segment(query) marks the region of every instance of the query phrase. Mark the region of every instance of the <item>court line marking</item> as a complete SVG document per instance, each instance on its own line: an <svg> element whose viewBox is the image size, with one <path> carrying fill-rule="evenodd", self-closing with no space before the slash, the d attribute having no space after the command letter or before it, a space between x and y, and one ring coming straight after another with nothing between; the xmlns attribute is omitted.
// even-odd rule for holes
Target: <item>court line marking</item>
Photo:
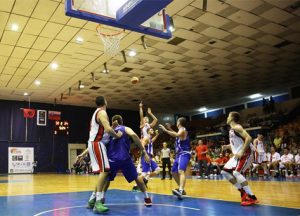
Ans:
<svg viewBox="0 0 300 216"><path fill-rule="evenodd" d="M38 216L42 215L46 213L58 211L67 209L78 208L86 207L86 205L83 205L79 206L74 206L59 208L45 211L38 213L32 216ZM171 207L187 209L191 210L200 211L200 209L196 208L189 207L183 206L179 206L168 204L151 204L157 206ZM108 204L105 206L117 206L128 205L126 206L133 205L144 206L144 204L142 203L122 203L118 204Z"/></svg>
<svg viewBox="0 0 300 216"><path fill-rule="evenodd" d="M221 199L204 197L199 196L195 197L187 195L185 195L182 197L191 198L198 199L196 198L209 200L216 201L222 201L226 202L241 203L238 201L234 201ZM291 209L300 209L299 207L289 207L277 205L271 204L267 204L257 203L259 204L255 204L255 206L260 206L258 205L266 206L277 207ZM150 194L155 194L169 196L173 196L170 194L164 194L162 193L154 192L146 191ZM110 190L116 190L129 191L131 190L119 189L114 189L116 188Z"/></svg>

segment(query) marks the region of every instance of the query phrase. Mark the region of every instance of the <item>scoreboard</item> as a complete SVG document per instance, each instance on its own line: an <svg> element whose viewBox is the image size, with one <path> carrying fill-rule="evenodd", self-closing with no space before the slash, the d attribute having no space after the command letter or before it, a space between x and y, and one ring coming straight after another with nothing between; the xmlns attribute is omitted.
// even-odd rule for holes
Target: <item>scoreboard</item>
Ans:
<svg viewBox="0 0 300 216"><path fill-rule="evenodd" d="M69 135L69 122L67 121L55 121L54 130L54 135Z"/></svg>

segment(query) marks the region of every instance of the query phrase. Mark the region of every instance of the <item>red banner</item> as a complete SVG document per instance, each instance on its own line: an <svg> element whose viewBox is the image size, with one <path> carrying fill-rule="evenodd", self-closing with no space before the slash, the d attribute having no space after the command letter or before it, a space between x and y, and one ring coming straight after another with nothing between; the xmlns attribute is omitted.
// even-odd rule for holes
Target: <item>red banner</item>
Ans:
<svg viewBox="0 0 300 216"><path fill-rule="evenodd" d="M24 108L23 111L24 118L34 118L36 111L35 109L28 109Z"/></svg>
<svg viewBox="0 0 300 216"><path fill-rule="evenodd" d="M59 111L48 111L48 118L49 120L53 120L57 121L61 120L61 112Z"/></svg>

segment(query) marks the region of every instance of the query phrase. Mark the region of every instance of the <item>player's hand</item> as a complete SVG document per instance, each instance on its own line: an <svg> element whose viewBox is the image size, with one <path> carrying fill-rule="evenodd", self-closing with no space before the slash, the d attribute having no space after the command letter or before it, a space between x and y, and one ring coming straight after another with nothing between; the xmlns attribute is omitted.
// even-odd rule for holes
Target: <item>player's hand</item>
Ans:
<svg viewBox="0 0 300 216"><path fill-rule="evenodd" d="M158 135L159 135L159 134L158 130L155 130L155 134Z"/></svg>
<svg viewBox="0 0 300 216"><path fill-rule="evenodd" d="M121 131L118 131L117 136L119 138L121 138L123 134Z"/></svg>
<svg viewBox="0 0 300 216"><path fill-rule="evenodd" d="M148 108L147 110L148 114L152 114L151 108Z"/></svg>
<svg viewBox="0 0 300 216"><path fill-rule="evenodd" d="M143 106L142 100L139 105L140 108L144 107Z"/></svg>
<svg viewBox="0 0 300 216"><path fill-rule="evenodd" d="M164 131L166 131L166 128L161 124L159 124L159 128L160 128Z"/></svg>
<svg viewBox="0 0 300 216"><path fill-rule="evenodd" d="M243 152L240 151L234 155L235 159L240 159L242 157L243 153Z"/></svg>
<svg viewBox="0 0 300 216"><path fill-rule="evenodd" d="M76 159L75 164L80 163L83 161L84 156L81 154L77 156Z"/></svg>

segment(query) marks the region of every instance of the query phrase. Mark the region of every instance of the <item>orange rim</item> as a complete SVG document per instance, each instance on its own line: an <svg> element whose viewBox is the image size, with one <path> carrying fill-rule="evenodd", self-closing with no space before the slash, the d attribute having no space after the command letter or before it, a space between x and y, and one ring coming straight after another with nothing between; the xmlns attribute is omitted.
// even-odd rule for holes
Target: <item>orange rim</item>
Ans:
<svg viewBox="0 0 300 216"><path fill-rule="evenodd" d="M103 27L102 26L101 24L98 24L96 28L97 33L102 36L107 37L111 37L119 35L125 32L125 29L123 29L120 31L115 33L109 34L103 33L99 30Z"/></svg>

